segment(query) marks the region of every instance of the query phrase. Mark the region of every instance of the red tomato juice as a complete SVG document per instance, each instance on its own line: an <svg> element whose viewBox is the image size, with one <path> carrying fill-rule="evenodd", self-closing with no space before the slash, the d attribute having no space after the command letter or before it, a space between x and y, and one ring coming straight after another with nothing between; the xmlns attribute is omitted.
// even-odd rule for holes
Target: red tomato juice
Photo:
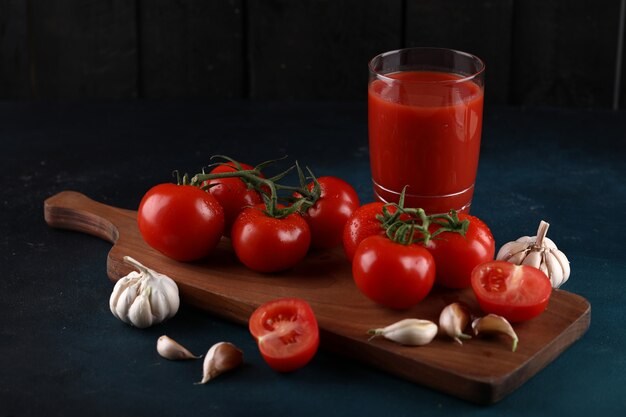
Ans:
<svg viewBox="0 0 626 417"><path fill-rule="evenodd" d="M461 76L442 72L420 71L409 71L387 74L370 83L368 94L368 111L370 157L374 190L379 200L396 203L403 188L407 184L405 207L422 207L429 213L440 213L454 209L467 212L472 198L479 156L482 122L483 100L483 88L471 80L464 80Z"/></svg>

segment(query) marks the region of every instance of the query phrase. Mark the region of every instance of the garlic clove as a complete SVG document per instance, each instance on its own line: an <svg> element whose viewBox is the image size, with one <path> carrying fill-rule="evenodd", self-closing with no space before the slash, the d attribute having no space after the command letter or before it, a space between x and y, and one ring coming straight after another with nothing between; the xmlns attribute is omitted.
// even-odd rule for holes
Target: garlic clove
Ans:
<svg viewBox="0 0 626 417"><path fill-rule="evenodd" d="M207 353L203 363L203 377L201 381L194 384L205 384L212 379L239 366L243 363L243 352L234 345L228 342L219 342L211 347Z"/></svg>
<svg viewBox="0 0 626 417"><path fill-rule="evenodd" d="M550 279L550 271L549 271L547 266L546 259L547 259L545 253L542 256L543 259L540 265L539 269Z"/></svg>
<svg viewBox="0 0 626 417"><path fill-rule="evenodd" d="M129 323L129 309L133 304L139 292L140 286L140 282L134 282L134 283L125 288L120 295L115 308L118 318L124 322Z"/></svg>
<svg viewBox="0 0 626 417"><path fill-rule="evenodd" d="M559 262L555 256L551 252L545 255L545 265L547 270L547 274L551 282L552 287L557 288L564 282L564 277L563 270Z"/></svg>
<svg viewBox="0 0 626 417"><path fill-rule="evenodd" d="M501 247L496 256L496 260L506 260L519 253L527 249L529 243L525 242L512 241L507 243Z"/></svg>
<svg viewBox="0 0 626 417"><path fill-rule="evenodd" d="M563 252L557 249L550 252L556 259L561 267L563 274L563 276L561 284L565 283L568 279L570 275L571 270L570 268L570 264L568 259Z"/></svg>
<svg viewBox="0 0 626 417"><path fill-rule="evenodd" d="M421 346L430 343L434 338L438 331L437 325L431 321L418 319L404 319L383 328L373 329L368 330L368 334L372 335L371 339L378 336L382 336L387 339L404 345L413 346Z"/></svg>
<svg viewBox="0 0 626 417"><path fill-rule="evenodd" d="M528 253L528 248L527 250L521 251L507 259L501 259L516 264L520 264L524 260Z"/></svg>
<svg viewBox="0 0 626 417"><path fill-rule="evenodd" d="M164 275L163 276L168 279L162 279L161 291L165 296L168 304L169 310L168 314L166 318L170 318L174 316L177 312L180 306L180 300L178 287L174 280Z"/></svg>
<svg viewBox="0 0 626 417"><path fill-rule="evenodd" d="M126 276L118 280L110 297L109 302L109 306L111 311L115 317L120 318L117 312L116 306L117 306L119 300L122 293L126 288L132 284L132 277Z"/></svg>
<svg viewBox="0 0 626 417"><path fill-rule="evenodd" d="M440 314L439 321L439 327L440 331L454 339L458 343L462 345L463 344L461 339L471 339L471 336L463 333L464 330L470 322L471 316L468 308L460 303L456 302L446 306Z"/></svg>
<svg viewBox="0 0 626 417"><path fill-rule="evenodd" d="M523 265L527 265L539 269L542 263L542 253L539 251L530 251L526 256L521 263Z"/></svg>
<svg viewBox="0 0 626 417"><path fill-rule="evenodd" d="M472 327L476 336L480 334L494 334L501 333L509 336L512 340L512 351L515 352L519 339L511 325L504 317L493 314L489 314L473 321Z"/></svg>
<svg viewBox="0 0 626 417"><path fill-rule="evenodd" d="M152 313L155 317L155 322L161 322L169 317L169 307L167 299L165 294L161 291L155 288L151 293L150 300L150 304Z"/></svg>
<svg viewBox="0 0 626 417"><path fill-rule="evenodd" d="M135 300L130 307L128 311L128 319L133 326L140 328L146 328L152 325L154 320L154 317L151 310L150 297L151 287L147 287Z"/></svg>
<svg viewBox="0 0 626 417"><path fill-rule="evenodd" d="M159 355L169 360L182 360L197 359L202 357L201 355L199 356L194 355L187 349L174 340L165 335L159 337L157 344L157 351Z"/></svg>

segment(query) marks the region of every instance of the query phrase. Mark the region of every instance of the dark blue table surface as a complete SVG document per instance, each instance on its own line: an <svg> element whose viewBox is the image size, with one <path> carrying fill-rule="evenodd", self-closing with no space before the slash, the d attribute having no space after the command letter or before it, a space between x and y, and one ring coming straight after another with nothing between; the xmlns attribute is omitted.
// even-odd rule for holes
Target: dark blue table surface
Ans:
<svg viewBox="0 0 626 417"><path fill-rule="evenodd" d="M285 376L267 368L246 328L183 305L175 319L142 331L125 325L110 314L108 300L112 286L106 275L106 257L111 244L91 236L48 228L41 213L44 199L58 192L73 189L110 205L135 209L143 193L154 184L171 180L172 169L195 172L207 164L210 154L225 154L254 163L284 155L310 166L317 175L338 175L354 185L364 202L371 201L365 103L262 103L258 102L184 103L135 102L131 103L0 103L0 164L2 173L0 235L0 416L57 415L125 416L186 415L391 415L395 416L471 414L476 415L623 415L626 411L626 286L624 246L626 195L626 112L551 109L487 108L484 117L483 144L472 213L489 223L498 245L535 231L541 218L551 223L549 235L571 260L572 276L562 289L584 296L592 305L591 329L562 355L504 400L492 406L478 406L414 384L362 364L321 350L307 367ZM155 344L161 334L167 334L200 354L217 341L230 341L244 349L246 364L240 369L203 386L192 385L201 377L201 362L172 363L157 356Z"/></svg>

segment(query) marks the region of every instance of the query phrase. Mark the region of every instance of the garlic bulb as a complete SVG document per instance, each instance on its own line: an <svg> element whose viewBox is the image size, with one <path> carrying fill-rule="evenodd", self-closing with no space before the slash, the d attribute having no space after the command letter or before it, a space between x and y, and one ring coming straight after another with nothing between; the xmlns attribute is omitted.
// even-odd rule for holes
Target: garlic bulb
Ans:
<svg viewBox="0 0 626 417"><path fill-rule="evenodd" d="M430 343L434 338L438 331L437 325L431 321L418 319L404 319L383 328L373 329L368 330L368 334L372 335L372 337L381 336L385 338L404 345L413 346L421 346Z"/></svg>
<svg viewBox="0 0 626 417"><path fill-rule="evenodd" d="M538 229L537 236L525 236L521 237L515 241L503 245L497 254L496 259L510 262L519 265L528 265L542 270L549 278L553 288L558 288L568 280L571 271L569 262L565 254L558 249L555 243L546 236L549 224L542 220Z"/></svg>
<svg viewBox="0 0 626 417"><path fill-rule="evenodd" d="M109 300L110 308L114 316L127 323L139 328L145 328L174 316L178 310L180 302L178 288L175 282L167 276L148 268L129 256L124 256L124 261L136 267L140 272L134 271L117 281Z"/></svg>

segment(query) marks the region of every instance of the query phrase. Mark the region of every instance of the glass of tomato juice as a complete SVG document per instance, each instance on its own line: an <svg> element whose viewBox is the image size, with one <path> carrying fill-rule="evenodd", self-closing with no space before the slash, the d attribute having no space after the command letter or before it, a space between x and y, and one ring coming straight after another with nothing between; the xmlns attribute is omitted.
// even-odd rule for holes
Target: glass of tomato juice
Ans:
<svg viewBox="0 0 626 417"><path fill-rule="evenodd" d="M369 63L368 104L369 147L372 176L375 197L382 202L397 202L405 185L405 206L424 209L429 214L447 212L452 209L468 213L472 199L479 158L482 122L485 66L482 60L470 54L449 49L416 47L387 52L374 57Z"/></svg>

